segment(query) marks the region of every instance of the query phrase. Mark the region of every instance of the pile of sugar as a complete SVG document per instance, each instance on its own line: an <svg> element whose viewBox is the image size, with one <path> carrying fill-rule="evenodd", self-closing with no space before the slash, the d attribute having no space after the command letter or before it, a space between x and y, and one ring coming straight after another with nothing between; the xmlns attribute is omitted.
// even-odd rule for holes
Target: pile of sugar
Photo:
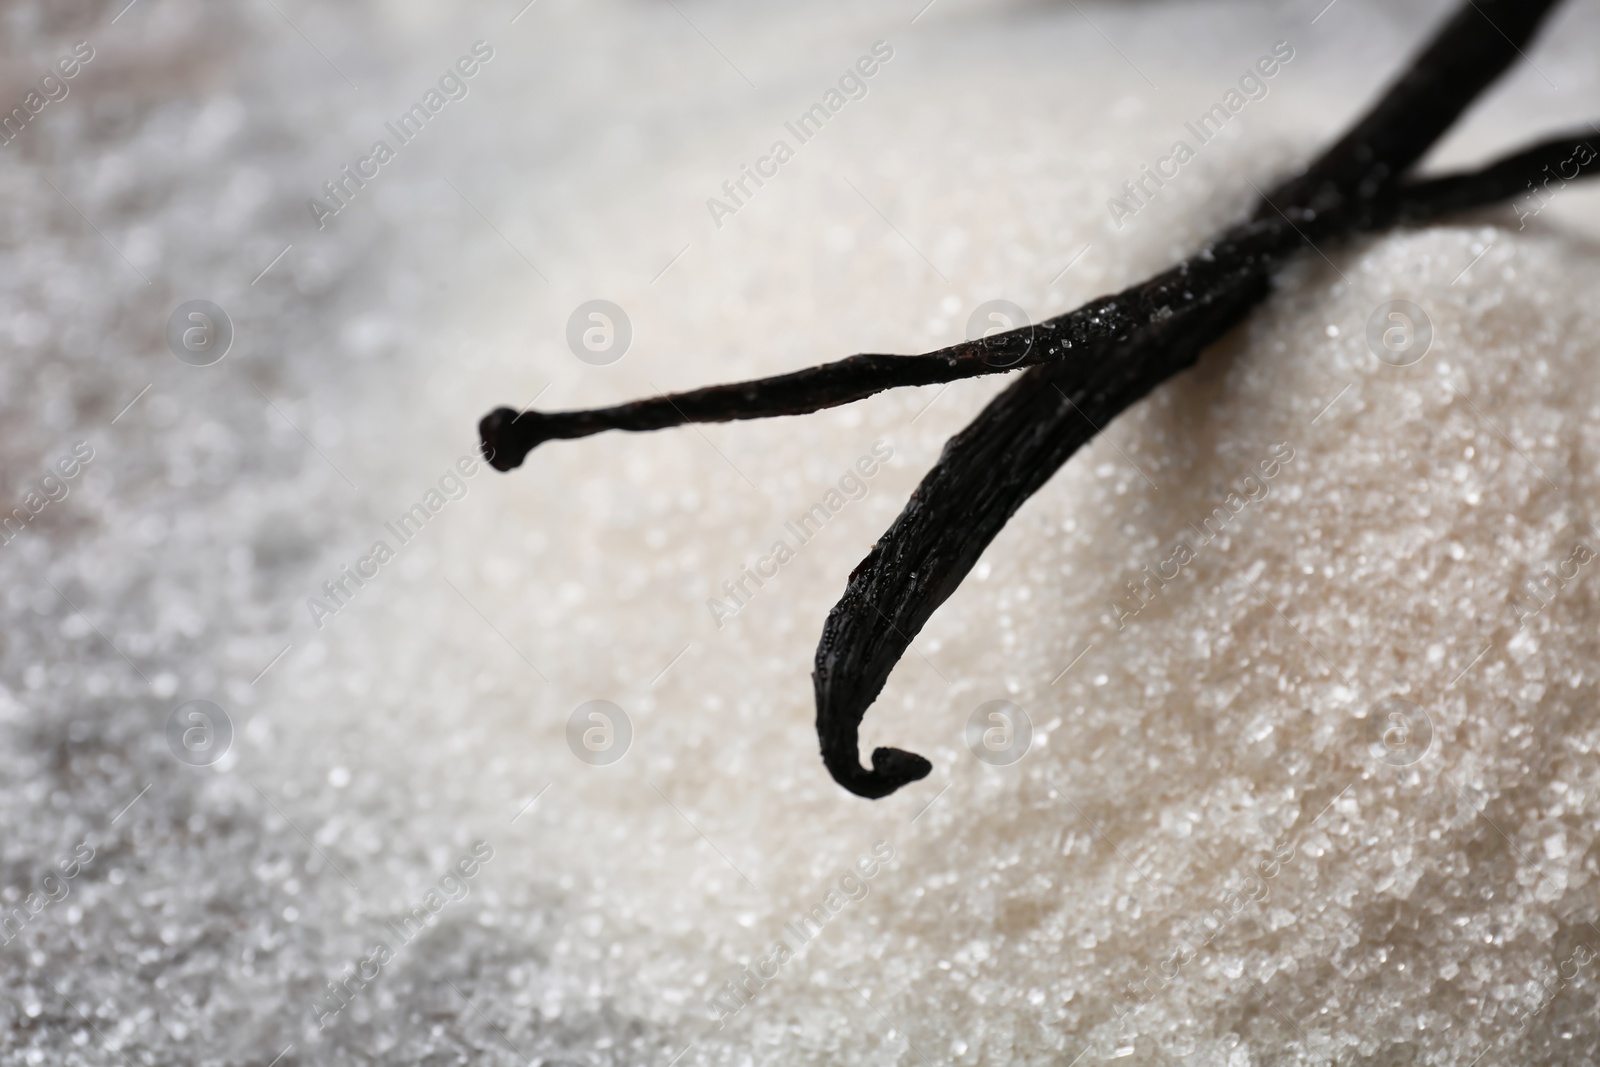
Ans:
<svg viewBox="0 0 1600 1067"><path fill-rule="evenodd" d="M934 775L877 804L838 790L817 758L808 672L822 618L941 447L1001 383L920 389L809 417L548 444L507 477L467 465L476 418L499 403L573 407L793 368L856 351L921 351L959 337L980 302L1005 297L1042 318L1167 266L1330 136L1440 14L1352 0L1323 5L828 5L758 13L733 4L382 5L205 11L148 1L132 8L14 4L4 12L13 70L32 71L87 38L98 56L8 151L4 491L16 503L80 440L95 458L0 554L6 639L0 653L0 895L9 910L58 892L0 952L0 1059L17 1063L1080 1064L1576 1063L1597 1056L1596 588L1578 545L1598 549L1600 382L1594 369L1597 193L1566 188L1522 230L1512 209L1305 256L1246 326L1113 425L1022 510L915 644L865 723L863 741L925 753ZM1594 12L1573 6L1439 155L1468 162L1570 121L1595 88ZM1119 229L1105 203L1279 40L1296 49L1268 90ZM304 206L480 38L495 57L323 232ZM894 49L866 90L717 228L704 206L881 39ZM179 364L162 339L168 312L195 297L228 309L237 341L215 367ZM166 739L173 709L194 698L222 705L235 731L229 754L209 768L180 764ZM634 340L619 363L592 367L567 350L571 309L600 297L626 309ZM708 605L820 501L832 517L719 627ZM1034 737L1020 761L994 767L967 748L968 716L992 699L1024 708ZM577 759L568 718L595 698L625 710L632 742L607 766ZM1421 309L1429 345L1378 358L1392 300ZM381 539L395 552L343 605L324 591ZM438 499L423 533L402 543L392 524ZM397 932L417 906L438 912L418 937ZM340 609L313 626L308 599Z"/></svg>

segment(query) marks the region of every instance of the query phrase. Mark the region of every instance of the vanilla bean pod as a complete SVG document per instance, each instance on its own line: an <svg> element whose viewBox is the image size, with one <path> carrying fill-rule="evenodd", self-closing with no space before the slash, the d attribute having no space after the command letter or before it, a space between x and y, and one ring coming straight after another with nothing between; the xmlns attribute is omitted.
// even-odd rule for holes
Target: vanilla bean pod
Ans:
<svg viewBox="0 0 1600 1067"><path fill-rule="evenodd" d="M889 387L935 383L1029 367L949 444L894 524L851 575L844 596L828 617L816 657L817 727L825 764L842 786L866 797L880 797L926 775L932 767L920 756L887 747L875 750L870 771L858 766L858 724L912 638L956 587L1015 510L1098 430L1160 383L1183 369L1268 295L1271 271L1309 244L1336 241L1356 232L1430 220L1502 199L1537 181L1544 167L1592 163L1595 154L1583 134L1553 138L1475 171L1406 184L1398 180L1520 52L1554 1L1468 0L1406 72L1344 137L1297 177L1266 194L1250 219L1232 228L1197 255L1146 281L1044 323L921 356L864 355L776 377L707 388L602 409L547 413L496 409L479 423L486 457L499 470L510 470L543 440L584 436L608 429L651 430L680 424L799 414L864 398Z"/></svg>
<svg viewBox="0 0 1600 1067"><path fill-rule="evenodd" d="M1220 298L1237 272L1269 269L1302 251L1306 241L1335 241L1350 233L1424 222L1505 199L1566 162L1582 147L1594 158L1583 133L1572 133L1530 147L1479 170L1398 186L1379 198L1306 217L1289 202L1283 214L1264 203L1265 214L1240 225L1196 255L1157 276L1044 323L921 355L864 354L785 374L644 399L610 407L560 412L494 410L479 423L485 454L497 470L517 468L531 449L548 440L577 438L608 430L649 431L696 422L715 422L797 415L854 402L891 388L936 384L1067 360L1086 365L1130 340L1143 323ZM1588 176L1595 171L1583 163L1577 176Z"/></svg>
<svg viewBox="0 0 1600 1067"><path fill-rule="evenodd" d="M496 409L479 422L488 462L503 472L519 465L529 450L546 440L577 438L607 429L654 430L681 424L800 414L857 400L891 387L923 385L1015 369L1057 358L1091 359L1128 340L1147 315L1179 310L1172 302L1199 291L1198 256L1149 281L1039 325L956 345L924 356L864 355L767 379L718 386L596 410L548 413ZM1254 242L1240 242L1237 256L1280 253L1297 247L1287 209L1301 227L1326 231L1326 216L1349 207L1350 201L1369 201L1419 158L1471 103L1517 56L1555 0L1468 0L1379 101L1343 138L1296 178L1269 193L1253 221L1266 226ZM1151 292L1170 302L1151 305Z"/></svg>
<svg viewBox="0 0 1600 1067"><path fill-rule="evenodd" d="M1109 419L1195 360L1201 350L1227 330L1268 293L1267 277L1262 273L1247 276L1207 306L1163 322L1106 365L1106 372L1089 381L1074 380L1074 367L1058 363L1035 367L988 405L977 419L950 441L895 523L850 576L844 595L827 617L816 655L814 676L819 740L824 762L837 782L859 796L876 799L926 775L932 767L922 756L892 748L876 748L870 772L858 766L858 725L913 637L957 586L1017 507L1050 479L1058 468Z"/></svg>
<svg viewBox="0 0 1600 1067"><path fill-rule="evenodd" d="M1398 187L1391 196L1378 200L1367 211L1362 228L1379 229L1389 225L1417 225L1485 206L1527 192L1549 180L1572 181L1600 174L1600 135L1595 134L1598 127L1592 124L1587 130L1550 138L1474 171L1440 176L1426 181ZM1572 174L1565 171L1568 164L1573 166Z"/></svg>
<svg viewBox="0 0 1600 1067"><path fill-rule="evenodd" d="M1113 366L1085 380L1073 362L1034 367L990 402L970 425L950 440L895 522L851 574L844 594L826 620L815 659L816 724L824 763L841 786L863 797L880 798L930 773L932 765L920 755L885 746L873 750L871 770L859 766L859 725L904 651L938 606L954 591L1010 517L1093 434L1167 377L1192 363L1203 349L1266 296L1271 254L1245 260L1207 310L1189 311L1153 323L1108 363ZM1482 64L1497 54L1514 53L1532 33L1547 5L1467 0L1468 5L1439 33L1414 66L1339 143L1259 206L1251 222L1231 232L1246 235L1275 216L1328 236L1327 227L1354 227L1400 211L1377 206L1404 173L1488 83L1478 66L1450 61L1453 50ZM1467 202L1462 184L1432 187ZM1489 18L1516 10L1505 32ZM1423 111L1419 120L1395 102L1412 102Z"/></svg>
<svg viewBox="0 0 1600 1067"><path fill-rule="evenodd" d="M1371 109L1350 130L1299 175L1273 190L1256 212L1264 218L1291 204L1306 212L1318 213L1345 205L1350 199L1370 200L1417 162L1485 89L1517 59L1557 0L1467 0L1439 30Z"/></svg>

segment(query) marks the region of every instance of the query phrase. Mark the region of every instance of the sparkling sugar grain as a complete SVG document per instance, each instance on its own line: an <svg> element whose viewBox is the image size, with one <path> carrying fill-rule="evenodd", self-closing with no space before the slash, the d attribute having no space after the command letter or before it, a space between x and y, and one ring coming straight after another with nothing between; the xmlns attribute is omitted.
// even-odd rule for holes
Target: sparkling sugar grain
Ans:
<svg viewBox="0 0 1600 1067"><path fill-rule="evenodd" d="M469 447L474 421L493 405L595 403L797 366L853 351L911 351L950 341L981 301L1004 295L1042 316L1163 268L1333 132L1436 15L1349 0L1316 12L1217 4L1107 6L1089 12L1136 71L1075 10L814 5L802 12L684 11L761 88L753 91L670 6L350 7L304 17L358 94L277 17L141 5L93 26L97 62L0 182L27 211L7 216L5 488L22 490L74 440L97 450L74 492L0 552L7 640L0 650L0 858L8 908L60 891L43 881L86 839L94 858L0 951L0 1061L36 1063L1088 1064L1574 1063L1597 1051L1595 192L1568 190L1519 231L1511 209L1307 256L1203 363L1108 428L1019 513L903 661L864 725L863 750L885 742L929 755L929 779L877 804L845 795L816 756L809 680L814 640L845 576L890 521L947 438L1001 385L974 381L799 418L641 436L612 434L538 450L507 476L483 472L319 631L305 604ZM471 91L320 238L302 200L402 100L488 27L498 56ZM1593 96L1592 12L1570 10L1443 154L1470 160L1527 136L1525 117ZM1165 151L1194 101L1287 37L1298 50L1264 98L1119 231L1103 203L1133 166ZM703 211L718 182L840 66L883 37L895 62L766 189L715 231ZM705 607L878 439L893 446L864 495L832 521L719 630ZM172 361L159 327L176 304L205 295L232 310L237 349L215 368ZM571 309L616 299L633 320L628 356L609 368L572 359L562 338ZM209 768L179 763L165 740L172 709L193 698L220 704L235 735ZM982 762L967 748L968 717L1005 699L1027 712L1032 745L1019 762ZM629 718L622 759L604 765L582 737L617 723L579 718L580 704L612 700ZM54 54L45 6L12 5L18 55ZM377 953L417 906L438 914L401 952Z"/></svg>

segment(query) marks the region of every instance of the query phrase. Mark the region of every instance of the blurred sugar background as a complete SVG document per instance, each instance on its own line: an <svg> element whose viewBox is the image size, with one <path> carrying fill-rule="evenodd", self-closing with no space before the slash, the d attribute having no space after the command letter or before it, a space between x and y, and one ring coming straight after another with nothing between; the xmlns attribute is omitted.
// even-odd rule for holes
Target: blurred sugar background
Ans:
<svg viewBox="0 0 1600 1067"><path fill-rule="evenodd" d="M819 626L850 572L954 433L1001 383L918 389L815 416L545 445L512 475L451 476L490 407L596 405L870 351L922 351L957 339L980 302L1005 297L1041 319L1168 266L1334 135L1449 7L1438 2L741 4L714 2L10 2L0 108L15 108L80 40L94 56L2 149L0 505L31 516L0 550L5 626L0 652L0 1062L24 1064L1156 1064L1577 1064L1600 1057L1596 810L1600 808L1594 566L1525 589L1597 536L1599 193L1574 186L1521 228L1512 208L1305 257L1248 325L1115 424L1023 509L894 674L863 735L931 756L931 778L875 804L836 788L817 757L809 672ZM1593 116L1600 11L1575 0L1433 158L1463 163ZM1294 59L1133 218L1115 227L1106 204L1280 40ZM874 447L893 458L721 627L708 606ZM1270 489L1119 629L1113 605L1283 445ZM1033 747L1008 767L980 763L963 739L971 711L998 698L1026 709ZM203 298L228 312L234 343L214 366L180 363L164 337L174 308ZM633 339L620 361L595 367L568 349L568 317L593 298L624 309ZM1379 361L1365 338L1375 308L1401 298L1425 310L1432 346L1406 367ZM592 698L623 708L632 738L620 761L591 766L568 743L568 716ZM191 699L221 706L234 737L209 767L175 759L167 723ZM785 130L878 41L893 58L804 146ZM409 145L385 131L479 41L491 54ZM382 138L397 152L320 230L306 203ZM705 203L782 138L796 155L718 226ZM309 603L382 540L395 554L330 617ZM759 989L785 925L821 904L830 921ZM845 903L840 878L877 844L893 856ZM438 510L406 545L384 525L432 499ZM70 479L43 481L81 442L93 455ZM417 906L437 914L407 943L394 925Z"/></svg>

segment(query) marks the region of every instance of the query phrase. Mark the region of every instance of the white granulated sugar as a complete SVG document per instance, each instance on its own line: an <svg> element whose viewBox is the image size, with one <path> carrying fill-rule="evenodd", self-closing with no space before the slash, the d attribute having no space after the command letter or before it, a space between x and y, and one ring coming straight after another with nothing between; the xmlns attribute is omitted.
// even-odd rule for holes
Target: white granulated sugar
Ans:
<svg viewBox="0 0 1600 1067"><path fill-rule="evenodd" d="M1005 297L1041 319L1162 269L1247 208L1256 193L1331 139L1447 8L1374 4L841 4L768 9L718 2L223 5L7 3L7 108L80 39L96 56L6 151L1 441L7 509L84 442L94 455L0 554L6 639L0 649L0 902L31 917L0 950L0 1064L494 1064L605 1065L1578 1064L1600 1059L1596 581L1600 545L1599 192L1567 188L1522 229L1512 207L1302 256L1243 327L1107 429L1022 509L907 654L863 726L862 750L889 743L930 757L931 778L874 803L837 788L817 757L810 673L817 635L848 574L998 380L900 392L815 416L546 444L513 473L456 473L481 415L499 404L571 408L796 368L858 351L922 351L958 339L979 303ZM1595 10L1572 3L1435 157L1462 165L1586 118L1597 84ZM1118 229L1106 204L1278 40L1295 55L1225 131ZM320 232L305 206L480 39L494 57ZM830 124L717 227L705 206L879 40L894 53ZM844 479L848 503L719 627L707 605ZM196 298L227 309L236 335L226 359L203 369L174 360L162 334L170 311ZM623 306L634 336L621 362L591 367L567 350L567 316L592 298ZM966 746L968 716L994 699L1026 709L1033 743L1020 762L991 767ZM228 755L204 768L174 758L168 719L192 699L220 705L234 731ZM568 716L590 699L622 707L632 739L620 762L580 762L619 722ZM814 912L827 920L794 959L772 948ZM378 570L340 606L323 592L346 568ZM386 526L430 498L438 507L406 544ZM1421 308L1431 340L1417 356L1418 322L1383 317L1391 300Z"/></svg>

